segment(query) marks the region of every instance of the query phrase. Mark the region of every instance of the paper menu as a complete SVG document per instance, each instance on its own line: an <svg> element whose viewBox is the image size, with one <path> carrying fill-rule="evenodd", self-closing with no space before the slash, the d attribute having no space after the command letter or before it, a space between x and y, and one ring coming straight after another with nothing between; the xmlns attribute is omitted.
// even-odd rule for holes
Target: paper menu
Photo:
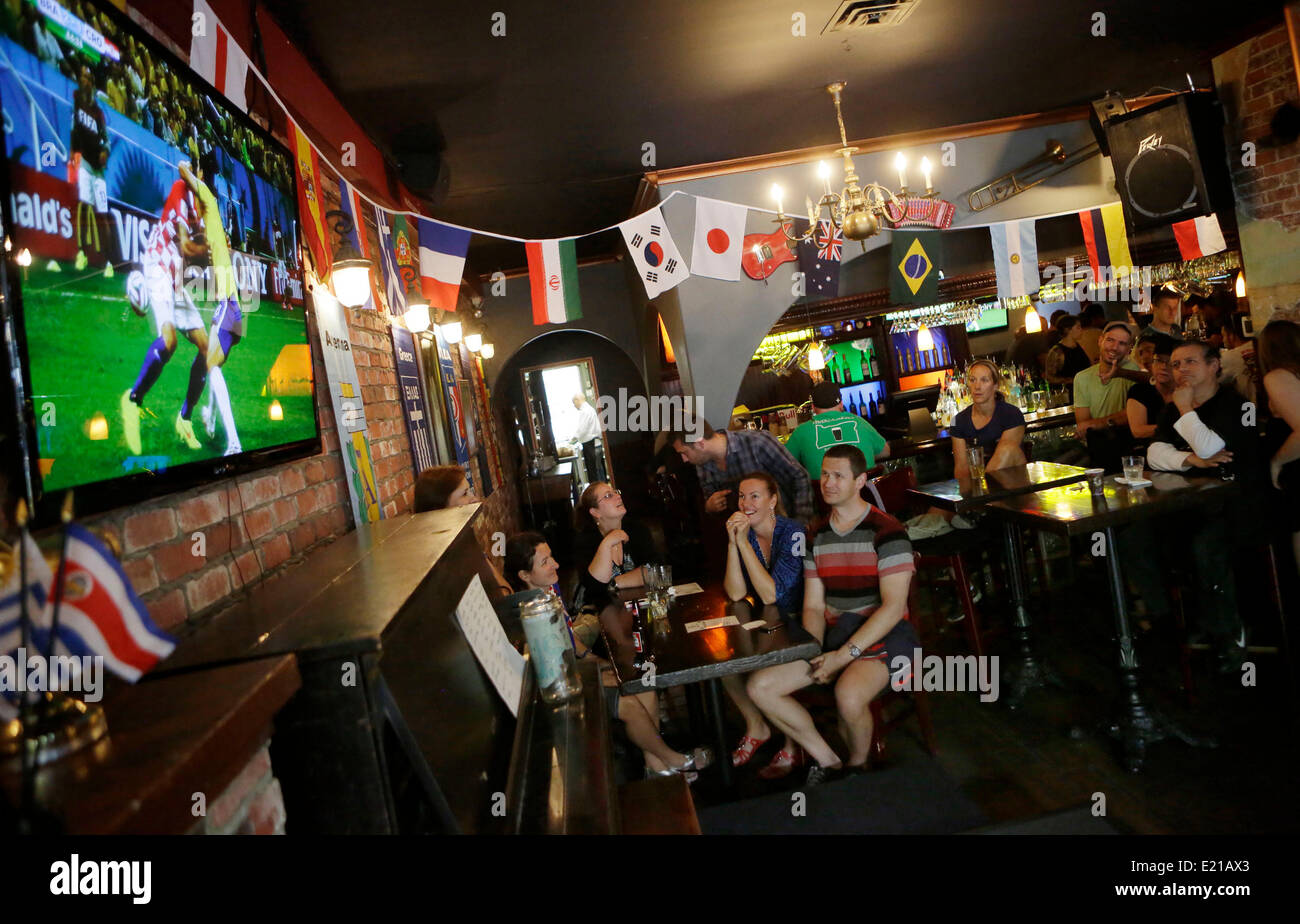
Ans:
<svg viewBox="0 0 1300 924"><path fill-rule="evenodd" d="M696 582L686 583L672 586L672 594L679 597L703 592L703 588Z"/></svg>
<svg viewBox="0 0 1300 924"><path fill-rule="evenodd" d="M686 623L684 627L687 633L691 633L719 627L728 626L739 625L739 620L733 615L729 615L724 617L718 617L702 620L694 621Z"/></svg>
<svg viewBox="0 0 1300 924"><path fill-rule="evenodd" d="M525 668L524 658L510 643L491 603L487 596L480 577L475 574L455 609L458 622L477 659L512 713L516 716L522 689L523 672Z"/></svg>

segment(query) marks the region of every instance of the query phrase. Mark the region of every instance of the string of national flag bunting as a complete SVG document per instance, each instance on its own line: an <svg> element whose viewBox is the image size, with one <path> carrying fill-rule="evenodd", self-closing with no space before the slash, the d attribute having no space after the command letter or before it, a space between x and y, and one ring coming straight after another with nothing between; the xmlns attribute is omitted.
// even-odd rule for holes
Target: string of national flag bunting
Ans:
<svg viewBox="0 0 1300 924"><path fill-rule="evenodd" d="M407 291L416 283L430 307L454 312L470 239L476 234L525 244L534 324L561 324L582 318L574 241L618 227L650 300L695 275L733 282L740 279L749 206L676 192L695 199L695 223L690 264L682 258L658 205L611 227L561 239L531 240L446 223L418 214L387 209L351 186L298 127L269 83L241 50L203 0L194 0L195 13L203 12L216 27L192 39L191 65L246 113L245 81L251 71L289 119L304 239L322 282L327 282L331 260L320 182L320 161L324 161L338 177L342 207L354 223L348 239L367 258L378 261L389 313L405 313ZM942 258L942 234L971 228L920 231L898 226L891 231L890 294L895 304L927 304L937 301ZM999 299L1019 298L1038 292L1040 283L1035 224L1044 216L989 224ZM1125 272L1132 265L1120 202L1078 211L1094 281ZM779 262L797 261L805 276L807 293L819 297L836 297L843 242L841 231L822 219L815 234L778 258ZM1215 215L1172 225L1184 261L1221 252L1227 247ZM375 256L364 233L362 200L373 210L380 252ZM372 296L363 307L374 309L379 303L376 279L372 276ZM794 219L794 232L802 235L808 222ZM943 203L951 221L952 204Z"/></svg>

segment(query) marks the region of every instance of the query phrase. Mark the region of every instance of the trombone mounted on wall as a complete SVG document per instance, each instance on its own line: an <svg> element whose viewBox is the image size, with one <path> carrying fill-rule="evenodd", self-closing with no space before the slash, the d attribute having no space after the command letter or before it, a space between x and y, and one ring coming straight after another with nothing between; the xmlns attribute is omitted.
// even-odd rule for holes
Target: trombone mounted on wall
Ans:
<svg viewBox="0 0 1300 924"><path fill-rule="evenodd" d="M1038 185L1051 177L1070 169L1100 153L1100 146L1094 141L1068 154L1061 143L1054 139L1048 139L1045 151L1022 165L971 191L968 195L968 206L972 212L978 212L1018 195Z"/></svg>

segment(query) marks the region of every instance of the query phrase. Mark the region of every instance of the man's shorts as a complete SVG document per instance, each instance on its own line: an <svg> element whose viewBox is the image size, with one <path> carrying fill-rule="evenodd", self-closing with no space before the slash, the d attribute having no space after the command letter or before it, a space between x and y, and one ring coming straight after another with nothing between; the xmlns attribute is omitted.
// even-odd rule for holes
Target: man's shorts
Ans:
<svg viewBox="0 0 1300 924"><path fill-rule="evenodd" d="M907 619L901 619L879 642L865 649L858 660L883 662L890 674L891 682L904 682L912 672L912 661L915 651L920 645L913 626ZM823 652L829 652L842 648L868 617L860 614L843 614L832 624L828 625L823 644ZM901 663L900 658L905 659L907 664Z"/></svg>
<svg viewBox="0 0 1300 924"><path fill-rule="evenodd" d="M161 334L164 324L171 323L177 331L188 331L204 328L203 320L185 288L176 286L170 272L160 264L145 264L144 271L149 308L154 320L156 333ZM181 305L176 304L177 295L181 296Z"/></svg>
<svg viewBox="0 0 1300 924"><path fill-rule="evenodd" d="M244 320L237 299L230 297L223 300L219 305L213 319L212 330L210 337L220 343L223 353L228 356L232 347L241 340L244 332Z"/></svg>

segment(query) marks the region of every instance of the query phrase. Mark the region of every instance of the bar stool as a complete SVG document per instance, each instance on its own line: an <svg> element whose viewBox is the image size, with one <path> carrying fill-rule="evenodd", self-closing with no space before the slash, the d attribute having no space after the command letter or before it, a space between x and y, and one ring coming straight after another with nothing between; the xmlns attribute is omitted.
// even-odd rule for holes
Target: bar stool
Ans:
<svg viewBox="0 0 1300 924"><path fill-rule="evenodd" d="M925 567L940 567L952 573L952 578L936 578L935 583L950 584L954 587L963 615L963 630L972 653L977 656L984 656L979 614L971 594L969 574L961 554L962 546L968 544L969 540L956 531L944 536L912 542L918 570ZM907 506L907 491L916 487L915 472L908 466L869 481L881 499L885 511L899 518Z"/></svg>
<svg viewBox="0 0 1300 924"><path fill-rule="evenodd" d="M1247 552L1249 556L1263 559L1267 569L1267 587L1272 605L1278 616L1280 636L1280 651L1291 681L1293 702L1296 697L1295 675L1285 611L1283 607L1278 568L1272 541L1265 541ZM1182 587L1176 584L1170 590L1174 602L1175 622L1180 638L1179 662L1186 699L1189 707L1195 706L1196 700L1192 666L1192 651L1209 651L1209 645L1189 643ZM1279 654L1279 647L1250 645L1245 650L1249 653Z"/></svg>

